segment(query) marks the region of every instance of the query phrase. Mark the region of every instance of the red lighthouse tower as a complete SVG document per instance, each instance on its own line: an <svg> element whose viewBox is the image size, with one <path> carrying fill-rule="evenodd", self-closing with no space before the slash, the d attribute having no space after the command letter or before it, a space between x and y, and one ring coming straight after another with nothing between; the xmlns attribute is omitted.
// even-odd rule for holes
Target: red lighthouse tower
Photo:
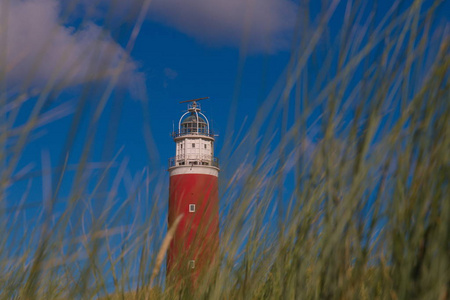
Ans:
<svg viewBox="0 0 450 300"><path fill-rule="evenodd" d="M202 112L198 101L208 98L200 98L179 103L188 103L188 109L181 117L178 123L178 130L173 132L173 138L176 144L176 156L169 160L170 185L169 196L169 211L168 222L170 228L178 216L183 215L173 238L168 252L167 269L168 277L177 280L193 276L195 278L211 264L217 251L219 242L219 212L218 189L218 175L219 171L218 160L214 156L214 136L207 118Z"/></svg>

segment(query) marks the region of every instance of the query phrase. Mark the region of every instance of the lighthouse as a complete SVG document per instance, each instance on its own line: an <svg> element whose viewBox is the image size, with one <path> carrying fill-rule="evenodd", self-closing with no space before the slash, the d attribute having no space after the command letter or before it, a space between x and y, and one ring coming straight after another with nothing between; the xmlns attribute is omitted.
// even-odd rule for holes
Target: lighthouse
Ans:
<svg viewBox="0 0 450 300"><path fill-rule="evenodd" d="M219 215L218 182L219 167L218 159L214 157L214 145L215 139L208 119L201 111L198 101L209 98L200 98L179 103L187 103L187 110L181 117L172 135L176 148L175 157L170 158L168 171L170 176L169 193L169 204L168 225L170 229L177 218L182 215L181 220L178 225L168 251L167 262L167 275L169 279L179 281L185 278L196 278L212 264L218 249L219 241Z"/></svg>

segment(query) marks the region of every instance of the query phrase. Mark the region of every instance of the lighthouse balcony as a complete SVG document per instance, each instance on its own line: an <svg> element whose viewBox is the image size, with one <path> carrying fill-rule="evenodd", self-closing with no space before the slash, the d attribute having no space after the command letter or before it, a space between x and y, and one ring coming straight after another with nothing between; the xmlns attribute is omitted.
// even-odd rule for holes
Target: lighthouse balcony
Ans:
<svg viewBox="0 0 450 300"><path fill-rule="evenodd" d="M173 132L172 135L173 138L177 138L183 136L191 135L195 135L206 136L214 138L214 133L206 128L200 128L197 130L198 129L185 128L187 129L182 129L178 131L178 130Z"/></svg>
<svg viewBox="0 0 450 300"><path fill-rule="evenodd" d="M168 164L169 168L180 166L193 166L197 165L202 166L212 166L218 168L219 168L219 161L217 157L193 155L194 156L180 156L169 158L169 162Z"/></svg>

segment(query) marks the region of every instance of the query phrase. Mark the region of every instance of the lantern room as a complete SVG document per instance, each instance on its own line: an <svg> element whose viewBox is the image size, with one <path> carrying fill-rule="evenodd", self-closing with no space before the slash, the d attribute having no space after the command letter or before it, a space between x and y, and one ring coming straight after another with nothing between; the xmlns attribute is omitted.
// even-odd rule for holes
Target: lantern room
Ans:
<svg viewBox="0 0 450 300"><path fill-rule="evenodd" d="M176 144L176 157L169 159L169 168L178 166L195 165L218 167L218 163L217 158L214 157L214 136L207 118L201 111L200 105L195 101L188 103L188 109L181 117L178 123L178 130L174 131L172 135Z"/></svg>

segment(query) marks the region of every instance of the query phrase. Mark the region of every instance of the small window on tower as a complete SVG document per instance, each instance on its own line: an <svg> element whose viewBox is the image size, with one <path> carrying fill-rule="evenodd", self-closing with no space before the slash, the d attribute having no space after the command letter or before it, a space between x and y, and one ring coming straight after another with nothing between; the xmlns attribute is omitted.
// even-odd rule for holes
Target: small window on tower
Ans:
<svg viewBox="0 0 450 300"><path fill-rule="evenodd" d="M195 148L195 143L192 143L192 148Z"/></svg>
<svg viewBox="0 0 450 300"><path fill-rule="evenodd" d="M179 145L181 146L181 149L183 149L183 144Z"/></svg>
<svg viewBox="0 0 450 300"><path fill-rule="evenodd" d="M195 204L189 204L189 212L195 212L196 207Z"/></svg>
<svg viewBox="0 0 450 300"><path fill-rule="evenodd" d="M204 148L207 149L207 145L205 143Z"/></svg>
<svg viewBox="0 0 450 300"><path fill-rule="evenodd" d="M195 260L189 260L188 262L188 266L190 269L194 269L195 267Z"/></svg>

